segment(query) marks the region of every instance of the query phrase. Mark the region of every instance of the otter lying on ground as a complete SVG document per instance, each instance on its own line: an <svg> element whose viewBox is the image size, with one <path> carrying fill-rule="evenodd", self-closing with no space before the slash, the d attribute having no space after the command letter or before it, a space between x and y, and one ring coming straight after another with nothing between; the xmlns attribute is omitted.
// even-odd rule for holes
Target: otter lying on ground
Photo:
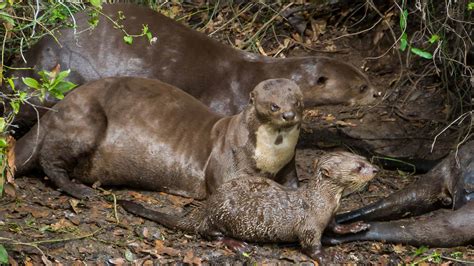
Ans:
<svg viewBox="0 0 474 266"><path fill-rule="evenodd" d="M40 119L40 123L17 142L15 149L17 176L27 173L36 168L44 172L58 188L79 199L96 195L91 188L72 182L72 178L88 184L99 182L103 185L120 185L167 192L203 200L225 181L244 175L259 175L296 188L297 180L294 162L295 147L298 139L303 108L301 91L293 81L285 79L266 80L258 84L250 94L250 102L240 114L223 118L213 113L200 102L181 90L160 81L141 78L124 77L103 79L85 84L71 93Z"/></svg>
<svg viewBox="0 0 474 266"><path fill-rule="evenodd" d="M9 76L38 78L37 71L50 70L59 64L62 70L72 69L68 79L79 85L102 78L120 76L136 76L157 79L175 86L187 92L221 115L233 115L243 110L247 104L250 91L261 81L274 78L285 78L292 79L300 86L305 97L304 101L307 106L334 104L367 104L375 101L376 91L368 79L361 71L347 63L326 57L317 57L273 58L245 52L233 48L185 26L151 9L130 4L103 5L101 12L110 17L113 21L100 14L98 26L91 30L89 10L74 14L77 27L61 29L54 37L46 35L24 55L28 63L21 62L13 65L18 68L32 67L31 70L16 70L6 75ZM22 135L37 122L37 114L31 106L25 104L15 119L21 128L15 129L17 137ZM117 23L130 34L136 34L142 32L143 25L147 25L152 35L157 41L150 43L146 36L135 38L132 44L126 44L123 39L124 33L117 27ZM43 103L36 99L30 99L35 105L51 107L59 101L49 96ZM16 89L27 90L21 79L16 79ZM47 111L43 108L39 108L40 116ZM4 87L3 92L10 92Z"/></svg>
<svg viewBox="0 0 474 266"><path fill-rule="evenodd" d="M421 217L415 220L409 220L385 222L372 222L369 230L359 234L336 237L325 237L325 243L336 244L353 241L370 240L417 245L427 245L435 247L447 247L474 244L474 141L472 140L460 147L458 152L454 151L431 171L409 186L383 199L357 210L337 216L337 221L341 222L381 220L387 220L425 213L445 206L454 210L439 210L429 217Z"/></svg>
<svg viewBox="0 0 474 266"><path fill-rule="evenodd" d="M247 176L225 182L202 206L195 208L185 215L180 217L158 212L148 209L137 203L122 200L118 202L126 210L132 213L160 223L169 228L176 229L197 233L205 237L216 237L225 236L252 242L299 242L305 254L320 261L324 258L320 241L320 237L324 230L331 222L339 206L340 199L344 191L358 189L375 176L377 169L361 156L345 152L335 152L324 155L317 161L315 174L309 181L307 186L296 189L284 187L269 179L258 176ZM368 228L361 224L354 224L355 229L336 227L336 231L352 231L363 230Z"/></svg>

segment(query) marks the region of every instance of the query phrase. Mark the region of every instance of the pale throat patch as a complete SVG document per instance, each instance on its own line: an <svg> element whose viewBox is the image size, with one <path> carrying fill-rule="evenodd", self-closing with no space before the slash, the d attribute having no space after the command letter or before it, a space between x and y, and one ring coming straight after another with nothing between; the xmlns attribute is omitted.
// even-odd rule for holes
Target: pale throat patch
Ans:
<svg viewBox="0 0 474 266"><path fill-rule="evenodd" d="M256 132L256 145L254 157L258 169L264 172L274 175L278 173L284 166L290 162L294 155L295 149L299 135L300 130L298 125L287 129L278 130L268 125L261 125Z"/></svg>

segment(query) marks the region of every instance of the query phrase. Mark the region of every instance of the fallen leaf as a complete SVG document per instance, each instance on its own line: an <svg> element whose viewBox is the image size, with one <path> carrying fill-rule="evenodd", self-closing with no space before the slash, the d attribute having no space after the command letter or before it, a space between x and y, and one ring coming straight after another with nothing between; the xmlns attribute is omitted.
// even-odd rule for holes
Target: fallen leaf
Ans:
<svg viewBox="0 0 474 266"><path fill-rule="evenodd" d="M404 245L399 244L397 245L393 245L392 248L394 252L398 254L402 254L406 252L407 251L406 247L402 246Z"/></svg>
<svg viewBox="0 0 474 266"><path fill-rule="evenodd" d="M33 264L30 257L27 257L24 262L24 265L27 266L33 266Z"/></svg>
<svg viewBox="0 0 474 266"><path fill-rule="evenodd" d="M41 259L44 264L44 265L48 266L52 266L53 264L44 254L43 256L42 254Z"/></svg>
<svg viewBox="0 0 474 266"><path fill-rule="evenodd" d="M202 259L198 257L195 256L192 250L188 250L185 255L183 261L183 263L187 263L193 265L201 265L202 263Z"/></svg>
<svg viewBox="0 0 474 266"><path fill-rule="evenodd" d="M69 203L71 207L76 214L78 214L82 211L78 208L77 204L78 205L80 201L76 199L71 198L70 200L69 198Z"/></svg>
<svg viewBox="0 0 474 266"><path fill-rule="evenodd" d="M125 264L125 259L121 258L112 258L114 259L109 259L108 262L114 265L118 265L120 266Z"/></svg>
<svg viewBox="0 0 474 266"><path fill-rule="evenodd" d="M155 240L155 249L158 255L159 254L166 254L170 256L176 256L180 254L179 250L169 247L164 246L164 244L162 240Z"/></svg>
<svg viewBox="0 0 474 266"><path fill-rule="evenodd" d="M162 195L166 195L169 201L171 201L173 205L174 205L178 207L183 207L189 204L189 203L193 202L193 199L191 198L187 198L173 195L161 192L160 194Z"/></svg>
<svg viewBox="0 0 474 266"><path fill-rule="evenodd" d="M61 229L64 229L70 227L74 227L72 223L67 220L63 218L62 217L59 221L53 224L51 224L51 228L53 231L57 231Z"/></svg>
<svg viewBox="0 0 474 266"><path fill-rule="evenodd" d="M327 121L330 122L334 121L335 119L334 115L330 114L327 115L322 118L322 119Z"/></svg>
<svg viewBox="0 0 474 266"><path fill-rule="evenodd" d="M10 184L9 182L4 184L4 193L12 198L16 198L16 191L15 187L11 182Z"/></svg>
<svg viewBox="0 0 474 266"><path fill-rule="evenodd" d="M335 124L341 126L345 126L356 127L357 125L350 122L347 122L339 120L335 122Z"/></svg>

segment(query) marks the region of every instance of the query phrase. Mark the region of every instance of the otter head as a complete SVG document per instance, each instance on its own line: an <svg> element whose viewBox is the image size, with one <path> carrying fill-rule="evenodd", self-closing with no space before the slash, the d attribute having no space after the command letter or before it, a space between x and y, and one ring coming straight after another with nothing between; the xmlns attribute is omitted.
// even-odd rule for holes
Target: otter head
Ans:
<svg viewBox="0 0 474 266"><path fill-rule="evenodd" d="M321 178L328 180L342 189L345 195L349 194L361 188L369 181L374 178L378 170L376 166L373 165L361 156L347 152L333 152L323 155L322 157L315 161L316 172L321 174Z"/></svg>
<svg viewBox="0 0 474 266"><path fill-rule="evenodd" d="M255 109L258 120L263 124L271 125L277 128L287 128L301 123L303 107L303 95L300 89L296 83L288 79L271 79L260 82L250 94L250 103Z"/></svg>
<svg viewBox="0 0 474 266"><path fill-rule="evenodd" d="M316 62L309 62L300 66L306 74L300 77L301 81L297 83L301 85L307 107L311 106L343 104L350 105L366 105L374 102L380 93L374 88L367 77L359 70L353 66L344 62L328 58L322 58L318 57Z"/></svg>

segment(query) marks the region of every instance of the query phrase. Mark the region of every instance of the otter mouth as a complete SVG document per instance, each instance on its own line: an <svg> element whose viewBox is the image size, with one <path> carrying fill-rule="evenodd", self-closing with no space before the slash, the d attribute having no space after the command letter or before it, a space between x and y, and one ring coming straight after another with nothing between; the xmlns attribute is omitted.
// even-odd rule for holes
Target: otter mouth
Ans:
<svg viewBox="0 0 474 266"><path fill-rule="evenodd" d="M301 120L299 116L298 117L294 119L289 121L282 119L273 119L269 122L273 125L279 128L285 129L287 128L291 128L297 125L301 124Z"/></svg>

